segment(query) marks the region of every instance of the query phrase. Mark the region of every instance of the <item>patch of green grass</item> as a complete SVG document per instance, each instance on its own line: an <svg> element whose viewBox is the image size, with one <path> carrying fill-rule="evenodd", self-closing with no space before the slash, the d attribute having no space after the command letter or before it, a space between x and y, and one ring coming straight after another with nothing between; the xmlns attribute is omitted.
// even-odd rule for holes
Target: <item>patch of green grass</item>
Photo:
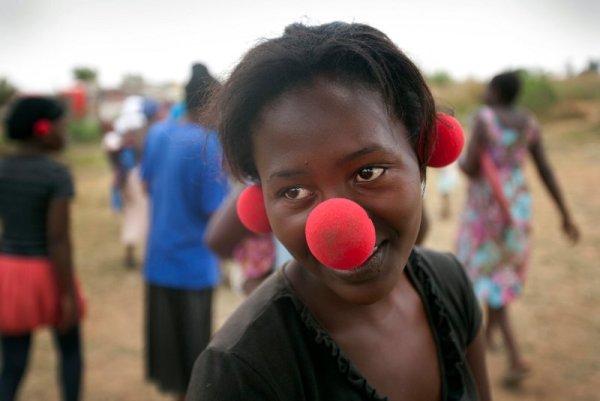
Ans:
<svg viewBox="0 0 600 401"><path fill-rule="evenodd" d="M75 142L89 142L98 141L101 137L101 127L99 122L97 119L87 118L81 119L75 119L70 121L68 130L71 137Z"/></svg>

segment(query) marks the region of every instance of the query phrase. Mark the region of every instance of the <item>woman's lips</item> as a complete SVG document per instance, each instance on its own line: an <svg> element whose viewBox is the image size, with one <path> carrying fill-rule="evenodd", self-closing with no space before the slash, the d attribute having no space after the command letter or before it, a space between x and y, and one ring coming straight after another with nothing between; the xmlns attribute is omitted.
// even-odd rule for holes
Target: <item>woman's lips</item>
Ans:
<svg viewBox="0 0 600 401"><path fill-rule="evenodd" d="M388 243L386 240L377 245L373 249L373 251L367 260L362 265L350 270L335 270L335 273L347 281L354 282L359 282L368 280L380 274L382 270L385 253L385 249Z"/></svg>

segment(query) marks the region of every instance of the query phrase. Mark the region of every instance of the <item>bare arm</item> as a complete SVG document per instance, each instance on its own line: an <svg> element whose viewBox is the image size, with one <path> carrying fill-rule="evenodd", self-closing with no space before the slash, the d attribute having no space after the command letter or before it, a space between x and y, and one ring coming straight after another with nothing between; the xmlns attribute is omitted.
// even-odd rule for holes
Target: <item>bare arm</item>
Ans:
<svg viewBox="0 0 600 401"><path fill-rule="evenodd" d="M205 244L222 259L231 258L235 247L244 237L252 233L244 227L237 215L236 205L240 191L233 191L230 195L219 208L211 217L205 232L204 239Z"/></svg>
<svg viewBox="0 0 600 401"><path fill-rule="evenodd" d="M485 339L482 325L477 335L468 348L466 354L467 362L472 373L478 390L479 398L482 401L491 401L491 396L485 356Z"/></svg>
<svg viewBox="0 0 600 401"><path fill-rule="evenodd" d="M76 323L78 314L77 310L75 286L73 275L72 250L70 234L70 201L67 199L55 199L50 202L49 207L47 221L47 235L49 259L54 267L59 288L60 299L62 311L62 319L59 323L59 328L64 330L67 329Z"/></svg>
<svg viewBox="0 0 600 401"><path fill-rule="evenodd" d="M485 124L480 115L475 118L474 126L471 137L468 143L466 152L464 156L460 158L459 163L460 168L468 177L473 178L479 175L481 167L480 164L480 156L484 149L486 144L485 128Z"/></svg>
<svg viewBox="0 0 600 401"><path fill-rule="evenodd" d="M494 198L499 205L505 220L505 222L511 225L513 224L508 201L504 195L500 181L499 174L497 169L488 153L482 152L480 160L481 169L483 174L490 186Z"/></svg>
<svg viewBox="0 0 600 401"><path fill-rule="evenodd" d="M577 227L573 222L569 211L564 200L561 190L556 179L553 171L547 159L540 135L538 135L538 139L530 145L529 150L535 163L539 175L550 195L560 212L562 220L562 228L564 232L573 243L577 242L579 238L579 231Z"/></svg>

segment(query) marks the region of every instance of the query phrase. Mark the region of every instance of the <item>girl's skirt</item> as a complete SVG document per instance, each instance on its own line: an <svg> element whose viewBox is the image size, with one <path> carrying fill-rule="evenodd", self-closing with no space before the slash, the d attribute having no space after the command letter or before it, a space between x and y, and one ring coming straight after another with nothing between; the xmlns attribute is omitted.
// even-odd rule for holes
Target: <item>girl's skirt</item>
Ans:
<svg viewBox="0 0 600 401"><path fill-rule="evenodd" d="M45 326L56 326L61 320L61 313L60 296L54 268L48 259L43 257L29 257L13 255L0 254L0 332L4 335L15 335L24 334ZM83 317L85 310L85 303L79 284L75 282L79 320Z"/></svg>

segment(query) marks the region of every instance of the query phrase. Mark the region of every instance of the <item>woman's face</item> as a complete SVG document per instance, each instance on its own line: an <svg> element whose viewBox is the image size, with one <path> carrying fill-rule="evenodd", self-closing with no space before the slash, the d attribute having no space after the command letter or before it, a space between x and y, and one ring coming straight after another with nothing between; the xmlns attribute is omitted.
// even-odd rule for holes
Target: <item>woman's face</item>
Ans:
<svg viewBox="0 0 600 401"><path fill-rule="evenodd" d="M375 302L389 293L401 275L415 241L420 225L422 201L421 192L421 180L417 158L407 138L407 131L403 124L390 118L378 93L361 87L350 86L321 77L309 85L288 91L264 109L253 129L254 157L264 191L266 208L274 233L299 263L338 296L348 302L363 304ZM305 236L305 226L308 215L316 205L328 199L338 197L347 198L359 204L367 211L376 228L376 246L373 254L365 264L352 271L337 271L323 265L310 253Z"/></svg>

